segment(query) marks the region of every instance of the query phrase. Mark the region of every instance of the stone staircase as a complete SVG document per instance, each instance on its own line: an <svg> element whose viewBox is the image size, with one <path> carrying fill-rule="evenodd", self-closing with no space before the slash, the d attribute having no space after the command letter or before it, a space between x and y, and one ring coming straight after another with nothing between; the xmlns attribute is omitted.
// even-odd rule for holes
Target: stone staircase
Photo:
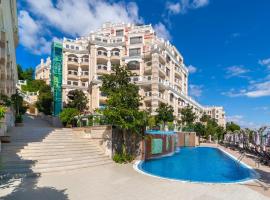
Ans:
<svg viewBox="0 0 270 200"><path fill-rule="evenodd" d="M31 134L27 135L19 134L14 138L11 143L6 144L2 144L1 161L0 159L1 164L0 175L4 176L8 174L20 174L31 175L50 172L66 172L66 171L79 169L108 164L112 164L112 160L107 156L104 153L95 140L91 139L83 138L82 133L78 132L79 133L74 132L70 129L57 129L49 132L43 136L43 139L37 140L38 136Z"/></svg>

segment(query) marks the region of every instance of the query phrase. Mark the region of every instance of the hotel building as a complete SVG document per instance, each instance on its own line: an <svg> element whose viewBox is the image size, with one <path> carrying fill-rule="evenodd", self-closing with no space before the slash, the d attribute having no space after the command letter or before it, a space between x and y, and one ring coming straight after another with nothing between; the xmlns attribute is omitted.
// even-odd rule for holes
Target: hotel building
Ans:
<svg viewBox="0 0 270 200"><path fill-rule="evenodd" d="M16 0L5 0L0 2L0 93L10 96L16 92L17 73L16 58L15 49L18 44L18 32L17 13Z"/></svg>
<svg viewBox="0 0 270 200"><path fill-rule="evenodd" d="M141 109L148 109L153 115L161 102L171 105L174 109L174 115L180 119L180 109L190 104L199 118L204 113L204 107L194 100L188 94L188 70L185 65L183 57L179 51L170 42L156 36L155 32L151 25L139 25L119 23L119 24L106 23L101 28L85 37L78 38L74 40L64 38L62 43L57 45L59 49L55 49L55 52L62 52L62 57L56 59L52 56L52 72L60 67L54 67L54 60L57 61L61 60L62 65L61 75L56 72L57 76L61 76L61 88L62 96L61 102L67 102L67 95L70 90L77 89L83 90L89 100L89 111L93 113L95 109L106 106L106 97L100 92L99 88L101 85L100 75L111 73L112 65L119 65L124 66L136 74L130 79L139 86L139 94L143 97ZM53 73L51 79L55 79Z"/></svg>
<svg viewBox="0 0 270 200"><path fill-rule="evenodd" d="M49 86L50 82L50 78L51 62L50 57L48 57L44 63L44 59L41 59L41 60L40 64L36 66L35 71L35 79L38 80L44 80Z"/></svg>
<svg viewBox="0 0 270 200"><path fill-rule="evenodd" d="M225 112L223 107L212 106L210 107L205 107L204 110L205 114L209 116L213 119L215 119L218 124L219 125L225 128L226 127L226 123Z"/></svg>

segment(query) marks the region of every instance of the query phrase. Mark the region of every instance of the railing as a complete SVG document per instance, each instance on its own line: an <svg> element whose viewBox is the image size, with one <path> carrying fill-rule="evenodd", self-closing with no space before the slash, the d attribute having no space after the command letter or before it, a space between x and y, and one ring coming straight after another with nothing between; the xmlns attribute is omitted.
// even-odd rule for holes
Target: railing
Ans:
<svg viewBox="0 0 270 200"><path fill-rule="evenodd" d="M150 91L146 92L144 94L145 97L151 97L152 96L152 92Z"/></svg>
<svg viewBox="0 0 270 200"><path fill-rule="evenodd" d="M162 99L166 100L166 97L163 93L159 92L158 93L158 97Z"/></svg>
<svg viewBox="0 0 270 200"><path fill-rule="evenodd" d="M97 67L98 70L106 70L107 72L108 68L107 65L102 64L98 64Z"/></svg>
<svg viewBox="0 0 270 200"><path fill-rule="evenodd" d="M74 70L68 70L68 75L73 75L77 76L78 75L78 71Z"/></svg>
<svg viewBox="0 0 270 200"><path fill-rule="evenodd" d="M118 56L116 57L120 56L120 52L118 51L112 51L111 54L111 56Z"/></svg>
<svg viewBox="0 0 270 200"><path fill-rule="evenodd" d="M164 66L165 65L159 64L159 68L163 71L164 71L165 74L166 72L166 67Z"/></svg>
<svg viewBox="0 0 270 200"><path fill-rule="evenodd" d="M81 71L81 76L88 76L89 75L89 71Z"/></svg>
<svg viewBox="0 0 270 200"><path fill-rule="evenodd" d="M108 53L107 55L107 51L102 50L98 50L97 53L98 56L103 56L107 57Z"/></svg>

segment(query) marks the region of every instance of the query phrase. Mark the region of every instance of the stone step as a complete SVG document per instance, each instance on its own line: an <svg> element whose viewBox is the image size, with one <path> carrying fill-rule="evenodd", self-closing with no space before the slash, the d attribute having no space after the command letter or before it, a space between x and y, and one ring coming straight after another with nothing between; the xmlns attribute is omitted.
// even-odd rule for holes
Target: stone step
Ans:
<svg viewBox="0 0 270 200"><path fill-rule="evenodd" d="M72 151L54 152L49 152L31 153L17 153L17 155L24 159L33 159L37 160L41 157L46 157L48 158L57 156L60 157L66 155L77 155L77 156L93 153L97 153L102 152L102 151L98 149L96 150L87 150L79 151L81 150L75 151L74 150Z"/></svg>
<svg viewBox="0 0 270 200"><path fill-rule="evenodd" d="M46 153L51 152L55 152L55 151L59 152L72 151L77 151L90 150L94 150L98 149L98 147L91 145L87 145L89 146L79 147L71 147L73 146L67 147L63 147L59 148L59 146L58 146L51 148L45 148L33 149L25 148L27 149L22 149L19 153L25 154L26 152L26 154L35 153L40 153L45 151Z"/></svg>
<svg viewBox="0 0 270 200"><path fill-rule="evenodd" d="M36 160L23 160L19 158L15 158L12 160L13 159L6 160L2 160L2 162L3 166L15 165L26 164L33 164L38 162L40 164L58 163L61 162L68 162L82 160L101 158L107 158L108 160L108 156L107 156L102 153L98 154L96 154L83 156L77 157L72 157L68 156L59 158L52 159Z"/></svg>
<svg viewBox="0 0 270 200"><path fill-rule="evenodd" d="M79 164L71 165L67 166L44 168L31 168L33 169L26 168L8 169L6 169L0 170L0 175L4 176L8 174L17 174L17 175L21 174L24 176L34 176L35 174L42 173L57 172L61 171L62 172L66 172L72 170L77 170L79 169L92 167L110 164L114 163L110 160L105 160L107 161L89 162L91 163Z"/></svg>
<svg viewBox="0 0 270 200"><path fill-rule="evenodd" d="M9 164L11 163L5 163L4 167L7 169L14 169L29 168L33 168L37 169L44 168L61 167L75 165L81 164L98 162L103 161L107 161L110 159L107 157L91 157L93 158L83 159L79 159L75 160L75 159L63 160L60 162L38 162L40 161L34 162L22 162L14 164L15 163Z"/></svg>
<svg viewBox="0 0 270 200"><path fill-rule="evenodd" d="M45 163L48 161L58 161L60 162L61 160L74 159L86 158L95 157L104 156L104 154L101 150L101 152L83 153L79 154L79 155L75 153L76 154L55 155L45 156L41 156L35 157L37 156L31 157L21 157L17 155L12 155L8 157L2 158L1 162L5 163L12 162L18 162L23 161L31 163L36 162L38 161L43 163L44 161Z"/></svg>

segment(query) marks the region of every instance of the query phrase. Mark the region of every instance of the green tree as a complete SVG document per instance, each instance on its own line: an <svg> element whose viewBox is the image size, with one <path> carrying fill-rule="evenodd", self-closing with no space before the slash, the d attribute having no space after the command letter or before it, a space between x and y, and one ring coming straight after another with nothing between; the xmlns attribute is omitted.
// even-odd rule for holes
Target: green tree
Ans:
<svg viewBox="0 0 270 200"><path fill-rule="evenodd" d="M22 91L27 92L37 92L39 91L42 86L43 88L45 84L46 85L45 81L41 80L28 80L27 83L27 85L22 85Z"/></svg>
<svg viewBox="0 0 270 200"><path fill-rule="evenodd" d="M203 124L199 122L197 122L196 124L195 122L194 129L194 130L198 136L199 138L199 142L201 137L206 135L206 126Z"/></svg>
<svg viewBox="0 0 270 200"><path fill-rule="evenodd" d="M46 84L43 80L43 85L42 83L39 87L39 93L38 98L36 104L36 106L39 111L39 112L43 112L46 115L51 115L52 113L52 109L53 97L50 86L46 85Z"/></svg>
<svg viewBox="0 0 270 200"><path fill-rule="evenodd" d="M75 116L77 116L81 113L75 108L64 108L60 114L59 116L61 121L65 126L70 125L71 125L74 120Z"/></svg>
<svg viewBox="0 0 270 200"><path fill-rule="evenodd" d="M5 117L6 109L7 108L1 105L0 106L0 120Z"/></svg>
<svg viewBox="0 0 270 200"><path fill-rule="evenodd" d="M233 122L227 122L226 127L226 131L230 131L233 132L237 130L240 130L240 126Z"/></svg>
<svg viewBox="0 0 270 200"><path fill-rule="evenodd" d="M181 109L181 120L182 124L187 126L188 127L192 127L195 120L196 120L196 116L195 111L194 113L192 107L188 105L187 107Z"/></svg>
<svg viewBox="0 0 270 200"><path fill-rule="evenodd" d="M201 116L200 121L206 123L210 118L210 116L205 113L203 113L202 118Z"/></svg>
<svg viewBox="0 0 270 200"><path fill-rule="evenodd" d="M34 73L34 69L32 67L26 68L28 69L23 70L21 65L19 64L17 65L18 79L21 80L26 80L28 81L33 80Z"/></svg>
<svg viewBox="0 0 270 200"><path fill-rule="evenodd" d="M158 122L162 122L163 126L167 124L167 122L172 122L174 119L173 113L174 111L172 106L167 104L161 103L157 109L156 111L157 113L156 118Z"/></svg>
<svg viewBox="0 0 270 200"><path fill-rule="evenodd" d="M103 111L103 115L107 118L108 122L122 130L122 137L123 145L121 151L121 155L126 156L127 138L133 133L142 133L143 127L146 125L147 121L146 113L142 111L139 111L140 102L141 98L138 92L139 90L138 86L130 82L130 78L134 74L124 68L126 67L118 66L113 66L112 69L114 73L102 75L102 85L100 89L107 97L107 105Z"/></svg>
<svg viewBox="0 0 270 200"><path fill-rule="evenodd" d="M86 96L83 92L84 91L79 90L75 89L77 90L73 90L69 91L68 96L67 94L68 98L68 103L66 107L72 108L76 108L78 110L82 113L87 107L87 104L88 100Z"/></svg>
<svg viewBox="0 0 270 200"><path fill-rule="evenodd" d="M147 124L151 130L156 124L156 120L154 116L150 116L149 118L148 116L148 123Z"/></svg>

